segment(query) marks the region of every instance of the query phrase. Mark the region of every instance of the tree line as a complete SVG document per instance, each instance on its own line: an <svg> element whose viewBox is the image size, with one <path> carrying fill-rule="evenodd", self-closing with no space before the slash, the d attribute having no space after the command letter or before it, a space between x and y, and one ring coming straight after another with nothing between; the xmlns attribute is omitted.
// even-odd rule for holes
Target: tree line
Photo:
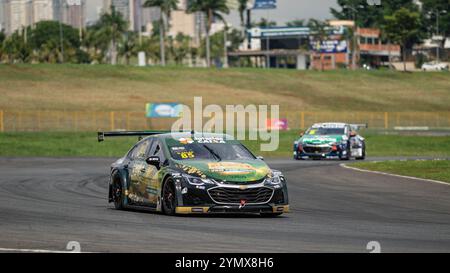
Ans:
<svg viewBox="0 0 450 273"><path fill-rule="evenodd" d="M159 8L161 12L160 20L153 22L153 30L150 36L141 37L136 33L128 30L128 24L120 13L112 6L110 12L104 13L96 23L80 31L70 26L54 21L42 21L19 30L8 36L0 31L0 61L7 63L29 62L34 63L44 62L53 63L63 62L78 63L118 63L129 64L131 59L142 50L152 62L163 65L167 63L180 64L187 59L193 60L204 59L207 66L211 65L212 60L224 58L224 47L228 46L230 50L236 50L245 38L246 16L248 0L238 0L237 8L241 22L241 30L229 28L224 16L230 13L226 0L188 0L187 12L191 13L202 12L206 19L205 34L199 45L193 47L192 38L181 33L173 37L168 35L172 12L177 9L179 0L146 0L142 6ZM370 5L368 0L338 0L341 9L330 9L333 16L338 19L355 20L358 27L375 27L383 29L383 39L389 42L401 44L403 54L415 44L437 32L445 36L450 33L450 13L448 0L420 0L420 6L412 0L381 0L381 6ZM309 26L319 32L326 24L317 20L294 20L286 24L290 26ZM216 20L224 22L225 30L211 35L211 26ZM252 22L251 26L271 27L277 23L263 18L258 23ZM225 46L224 31L227 31L229 44Z"/></svg>

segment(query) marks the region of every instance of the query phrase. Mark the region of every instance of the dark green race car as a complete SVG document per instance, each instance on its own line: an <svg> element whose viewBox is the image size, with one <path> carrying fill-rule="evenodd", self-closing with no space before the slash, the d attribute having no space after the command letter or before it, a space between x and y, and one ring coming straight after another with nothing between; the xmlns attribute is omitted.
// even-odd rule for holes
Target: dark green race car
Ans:
<svg viewBox="0 0 450 273"><path fill-rule="evenodd" d="M103 141L105 137L114 136L148 136L141 140L123 157L119 159L111 165L108 200L113 203L117 209L136 208L144 208L165 213L169 215L180 214L223 213L258 213L264 216L277 216L289 210L286 180L281 172L270 169L266 163L260 158L255 157L248 149L239 142L224 134L196 133L119 132L99 132L99 141Z"/></svg>

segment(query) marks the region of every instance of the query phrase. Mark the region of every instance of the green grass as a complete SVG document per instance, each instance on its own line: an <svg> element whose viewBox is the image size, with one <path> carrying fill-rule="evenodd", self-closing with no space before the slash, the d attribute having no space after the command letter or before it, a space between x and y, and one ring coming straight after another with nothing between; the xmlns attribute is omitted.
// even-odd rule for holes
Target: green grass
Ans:
<svg viewBox="0 0 450 273"><path fill-rule="evenodd" d="M450 183L450 160L430 160L428 161L399 161L377 162L368 162L354 163L349 165L351 166L374 171L378 171L401 175L409 176L442 181Z"/></svg>
<svg viewBox="0 0 450 273"><path fill-rule="evenodd" d="M132 145L136 142L136 138L120 138L110 139L101 143L97 143L96 133L82 133L42 132L34 133L28 132L26 133L4 133L0 134L0 156L46 156L50 157L65 156L110 157L116 157L124 155ZM372 133L366 136L367 144L367 156L450 156L450 137L445 137L441 136L435 137L407 136L381 135ZM260 143L252 141L243 141L256 155L261 155L265 157L291 157L293 142L297 137L297 131L290 131L280 133L280 141L279 150L272 152L260 152Z"/></svg>
<svg viewBox="0 0 450 273"><path fill-rule="evenodd" d="M322 72L275 69L271 70L257 69L199 69L176 67L161 68L157 67L143 68L128 66L90 65L0 65L0 110L11 111L37 110L44 111L58 110L77 111L144 111L145 102L177 102L192 105L194 96L203 96L203 104L218 104L222 106L229 104L279 104L282 111L450 111L450 73L406 73L387 71L352 71L342 70Z"/></svg>

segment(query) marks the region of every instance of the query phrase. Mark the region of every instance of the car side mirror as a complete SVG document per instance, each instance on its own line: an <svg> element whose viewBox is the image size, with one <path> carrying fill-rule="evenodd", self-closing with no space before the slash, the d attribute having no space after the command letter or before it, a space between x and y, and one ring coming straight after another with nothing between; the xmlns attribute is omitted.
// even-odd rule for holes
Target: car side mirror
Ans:
<svg viewBox="0 0 450 273"><path fill-rule="evenodd" d="M262 156L257 156L257 159L264 161L264 157Z"/></svg>
<svg viewBox="0 0 450 273"><path fill-rule="evenodd" d="M158 169L160 168L160 158L157 156L151 156L147 158L146 161L147 164L154 166Z"/></svg>

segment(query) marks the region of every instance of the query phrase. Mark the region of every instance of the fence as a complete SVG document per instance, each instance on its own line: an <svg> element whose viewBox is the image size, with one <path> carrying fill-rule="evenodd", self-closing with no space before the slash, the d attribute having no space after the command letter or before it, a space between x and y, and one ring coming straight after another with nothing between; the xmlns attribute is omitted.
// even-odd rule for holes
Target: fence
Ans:
<svg viewBox="0 0 450 273"><path fill-rule="evenodd" d="M110 130L144 130L148 129L163 130L168 130L176 119L152 119L146 118L144 112L121 112L117 111L109 112L78 112L56 111L4 111L0 110L0 132L47 131L85 131ZM450 128L450 112L301 112L297 112L280 112L280 118L287 118L289 128L294 129L306 128L314 123L321 122L338 121L352 123L367 123L371 129L389 129L399 126L426 126L432 128Z"/></svg>

